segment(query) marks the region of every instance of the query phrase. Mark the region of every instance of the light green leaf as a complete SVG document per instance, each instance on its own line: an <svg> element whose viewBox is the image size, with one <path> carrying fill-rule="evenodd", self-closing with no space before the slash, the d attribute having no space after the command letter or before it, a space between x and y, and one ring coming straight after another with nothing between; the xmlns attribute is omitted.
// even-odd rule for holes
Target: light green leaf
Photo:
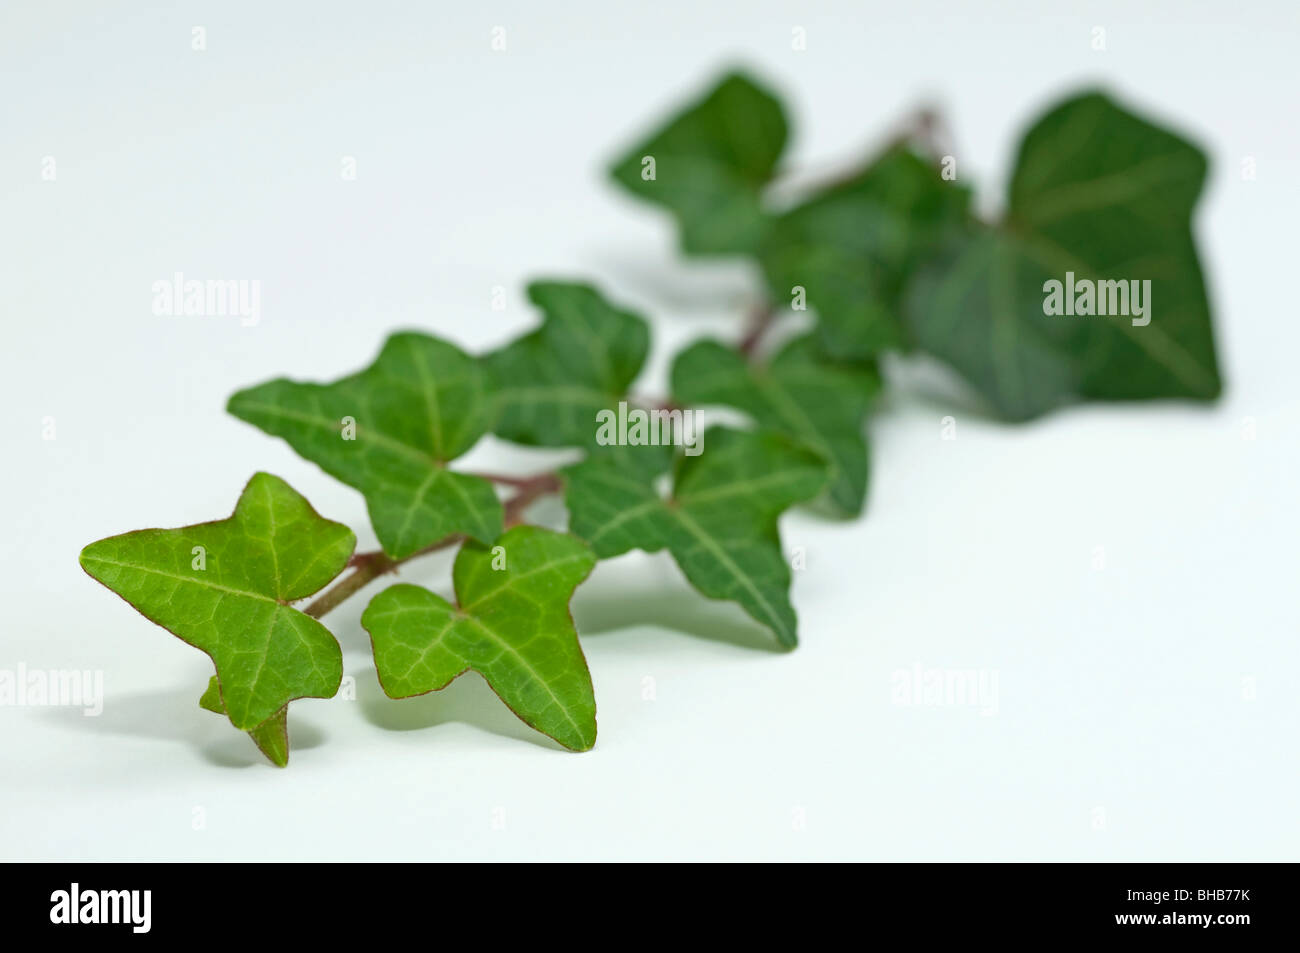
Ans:
<svg viewBox="0 0 1300 953"><path fill-rule="evenodd" d="M1207 159L1195 145L1130 113L1101 93L1088 93L1058 105L1032 127L1022 143L1012 182L1007 222L996 228L976 228L952 243L919 273L907 299L906 318L918 345L951 364L1003 417L1025 420L1077 399L1217 398L1221 385L1205 286L1191 230L1191 216L1204 181ZM1150 281L1150 298L1143 293L1145 316L1136 315L1129 299L1128 314L1086 315L1045 314L1049 280L1067 283L1071 272L1075 283L1115 282Z"/></svg>
<svg viewBox="0 0 1300 953"><path fill-rule="evenodd" d="M754 252L767 226L760 199L763 187L769 182L786 142L788 131L784 109L776 97L751 78L735 72L724 77L707 95L683 110L618 160L611 169L614 179L637 196L667 208L678 219L682 251L696 256Z"/></svg>
<svg viewBox="0 0 1300 953"><path fill-rule="evenodd" d="M289 746L287 730L287 706L261 724L249 731L249 735L262 753L273 763L281 767L287 766L289 758ZM227 713L221 694L219 678L212 676L206 689L199 701L200 707L225 717Z"/></svg>
<svg viewBox="0 0 1300 953"><path fill-rule="evenodd" d="M588 575L597 561L589 548L577 537L530 526L518 526L501 535L492 549L468 542L458 554L453 571L457 606L419 586L399 583L373 598L360 620L371 636L377 673L386 694L396 699L440 690L465 671L476 670L520 719L570 749L584 751L596 741L595 702L591 679L568 608L573 591Z"/></svg>
<svg viewBox="0 0 1300 953"><path fill-rule="evenodd" d="M775 219L758 255L774 301L791 303L795 288L805 289L807 307L817 314L819 342L828 355L845 360L864 358L904 344L899 299L910 271L946 234L968 219L970 191L942 179L939 168L902 146L887 151L856 176L812 196Z"/></svg>
<svg viewBox="0 0 1300 953"><path fill-rule="evenodd" d="M836 508L848 515L858 515L864 503L868 472L868 451L864 431L867 409L880 388L880 377L873 366L836 363L822 356L812 336L792 340L766 366L750 363L734 349L712 340L699 341L679 353L672 366L672 392L678 404L723 404L743 410L762 426L778 430L807 444L829 462L829 498Z"/></svg>
<svg viewBox="0 0 1300 953"><path fill-rule="evenodd" d="M82 550L80 561L87 573L119 595L149 619L210 656L215 664L224 708L234 727L253 732L299 697L333 697L341 682L342 664L339 645L324 625L289 605L318 591L343 571L355 547L355 535L347 527L320 517L304 498L278 477L259 472L247 483L231 518L174 529L146 529L100 540Z"/></svg>
<svg viewBox="0 0 1300 953"><path fill-rule="evenodd" d="M566 470L566 497L572 531L588 541L601 559L635 549L654 552L667 547L688 579L704 596L738 602L753 618L770 628L785 647L797 644L796 617L787 597L791 574L781 550L777 524L778 514L796 503L814 498L827 484L827 461L781 434L713 428L705 432L701 455L679 457L672 494L667 500L660 497L650 468L633 469L615 458L593 457Z"/></svg>
<svg viewBox="0 0 1300 953"><path fill-rule="evenodd" d="M616 407L642 368L649 346L649 331L642 316L614 307L589 285L546 281L529 284L528 297L544 314L543 326L483 359L496 382L499 411L494 431L505 439L530 445L596 448L597 412Z"/></svg>
<svg viewBox="0 0 1300 953"><path fill-rule="evenodd" d="M460 533L484 541L494 539L502 529L502 507L491 484L482 478L450 471L446 464L470 449L489 429L495 407L491 381L479 362L445 341L420 333L408 332L391 335L374 363L362 371L329 384L302 383L279 379L236 393L229 401L229 413L287 441L298 453L364 495L373 526L386 554L404 558L447 536Z"/></svg>

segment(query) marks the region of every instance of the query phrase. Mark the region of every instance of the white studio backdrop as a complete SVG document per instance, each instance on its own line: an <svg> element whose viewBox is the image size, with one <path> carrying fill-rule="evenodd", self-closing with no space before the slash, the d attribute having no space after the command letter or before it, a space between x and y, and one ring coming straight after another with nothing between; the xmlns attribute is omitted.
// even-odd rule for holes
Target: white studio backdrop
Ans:
<svg viewBox="0 0 1300 953"><path fill-rule="evenodd" d="M258 2L6 4L1 14L0 270L5 296L1 383L12 429L0 478L4 515L0 666L103 671L104 712L0 706L0 856L9 859L1295 859L1297 756L1300 407L1293 368L1300 337L1291 285L1297 219L1297 5L1280 2L449 4ZM784 655L734 607L696 597L667 557L634 554L600 565L573 605L598 694L600 742L574 756L525 729L472 674L440 694L397 704L381 697L355 599L330 617L358 697L295 703L291 767L270 769L246 738L196 705L211 665L80 572L77 551L103 535L224 517L252 471L276 472L374 548L361 496L222 410L229 392L273 376L326 380L367 364L390 329L419 327L481 352L535 323L521 290L531 276L585 277L652 317L657 349L642 390L659 392L672 350L703 333L736 334L756 279L743 266L682 262L667 218L616 193L603 167L630 138L734 64L746 65L783 93L794 117L793 165L812 171L839 168L883 140L918 105L936 103L953 132L960 172L995 209L1023 126L1062 93L1095 83L1206 147L1213 171L1195 223L1215 309L1227 393L1218 405L1089 406L1016 427L982 420L920 385L914 367L890 367L900 386L871 424L873 480L865 518L840 524L797 512L782 521L785 544L808 553L793 589L803 644ZM151 312L151 285L176 273L261 280L260 319L160 317ZM935 669L980 672L987 697L966 707L898 704L899 681ZM558 457L485 440L464 463L484 469L542 470ZM413 562L402 577L446 590L448 559ZM957 440L940 440L940 418L956 415Z"/></svg>

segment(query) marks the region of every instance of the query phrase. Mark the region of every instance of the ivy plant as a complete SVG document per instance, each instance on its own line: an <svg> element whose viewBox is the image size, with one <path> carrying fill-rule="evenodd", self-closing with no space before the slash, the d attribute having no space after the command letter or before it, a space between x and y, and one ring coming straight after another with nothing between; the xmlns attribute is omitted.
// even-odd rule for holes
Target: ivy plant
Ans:
<svg viewBox="0 0 1300 953"><path fill-rule="evenodd" d="M246 733L273 764L289 762L288 705L298 698L332 698L343 677L340 645L320 618L394 569L426 553L456 547L450 600L417 584L399 583L378 590L362 614L382 691L395 700L440 690L466 671L477 671L518 718L572 751L590 750L596 740L596 693L570 612L570 599L598 562L635 549L670 552L687 582L708 598L733 601L787 649L798 644L798 623L778 523L785 510L806 504L839 519L861 515L869 488L868 422L884 385L879 361L885 354L928 354L965 382L971 406L1009 421L1026 421L1075 402L1155 399L1214 400L1222 389L1206 290L1191 224L1208 166L1200 148L1097 91L1071 96L1032 122L1020 143L1002 218L990 223L973 213L973 191L923 123L832 181L798 190L780 189L790 126L781 99L753 77L733 72L643 136L609 165L616 185L671 215L686 258L733 257L753 262L759 305L733 340L694 340L672 358L668 397L652 400L635 388L652 346L647 319L586 282L544 279L527 285L538 326L493 352L474 356L435 335L407 330L388 337L369 366L333 382L268 381L235 392L228 412L274 437L362 495L381 549L356 555L354 531L319 515L290 485L267 473L254 474L226 519L173 529L143 529L91 543L80 554L84 569L149 619L210 656L215 671L198 703ZM707 429L694 446L641 439L621 423L617 440L602 439L602 415L635 413L668 423L699 407L728 407L747 423ZM576 459L554 472L511 475L467 471L456 463L487 434L523 445L570 449ZM569 515L567 532L528 524L529 506L546 494L562 497ZM1140 319L1098 308L1140 282L1145 298ZM1064 315L1048 306L1054 283L1072 297Z"/></svg>

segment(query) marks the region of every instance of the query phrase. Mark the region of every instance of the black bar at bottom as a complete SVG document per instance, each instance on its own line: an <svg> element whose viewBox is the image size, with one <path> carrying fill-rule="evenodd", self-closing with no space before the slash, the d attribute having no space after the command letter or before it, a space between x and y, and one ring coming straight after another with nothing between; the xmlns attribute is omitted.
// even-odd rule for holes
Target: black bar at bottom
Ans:
<svg viewBox="0 0 1300 953"><path fill-rule="evenodd" d="M749 932L786 924L797 929L843 922L861 939L887 938L900 929L924 941L979 938L1136 936L1147 939L1203 936L1225 941L1294 936L1297 923L1289 885L1295 878L1291 865L1235 864L1042 864L858 865L814 871L733 868L724 872L693 864L647 875L627 869L601 873L581 864L502 871L483 865L441 869L430 865L344 864L163 864L8 864L9 885L0 895L6 937L108 939L111 932L128 942L207 935L263 941L283 935L296 941L362 939L375 943L423 931L435 943L447 923L480 921L558 939L556 926L572 917L572 930L589 921L598 944L605 916L648 937L665 930L678 934Z"/></svg>

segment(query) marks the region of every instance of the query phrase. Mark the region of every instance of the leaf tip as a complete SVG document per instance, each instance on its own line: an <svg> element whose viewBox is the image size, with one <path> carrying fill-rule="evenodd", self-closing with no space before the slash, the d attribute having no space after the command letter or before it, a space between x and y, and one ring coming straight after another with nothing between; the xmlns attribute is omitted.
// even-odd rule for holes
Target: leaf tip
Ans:
<svg viewBox="0 0 1300 953"><path fill-rule="evenodd" d="M564 737L552 736L560 744L573 753L584 753L593 749L597 739L597 726L593 714L590 725L583 725L575 732Z"/></svg>

